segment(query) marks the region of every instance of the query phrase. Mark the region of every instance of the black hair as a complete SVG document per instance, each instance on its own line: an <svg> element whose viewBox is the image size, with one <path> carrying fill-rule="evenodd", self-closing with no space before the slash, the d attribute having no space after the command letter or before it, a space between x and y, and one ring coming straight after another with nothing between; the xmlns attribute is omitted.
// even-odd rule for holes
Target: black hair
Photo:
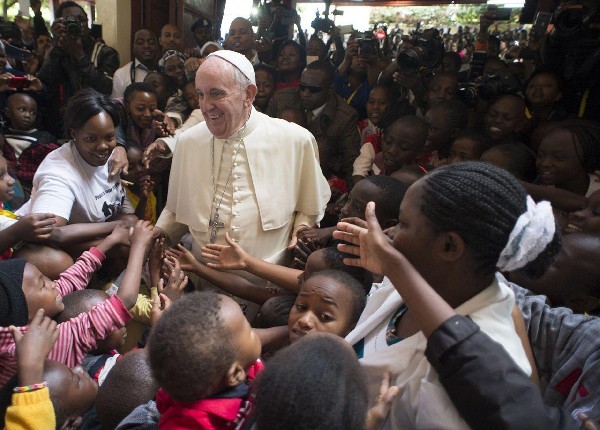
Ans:
<svg viewBox="0 0 600 430"><path fill-rule="evenodd" d="M272 66L265 63L261 63L254 65L254 69L255 73L259 71L264 71L268 73L272 80L274 86L278 81L278 77L277 70Z"/></svg>
<svg viewBox="0 0 600 430"><path fill-rule="evenodd" d="M444 111L446 117L445 121L449 129L462 129L466 127L468 123L469 117L468 111L465 105L459 100L454 99L452 100L442 100L430 106L428 110L440 110Z"/></svg>
<svg viewBox="0 0 600 430"><path fill-rule="evenodd" d="M435 233L454 231L462 238L476 262L478 274L486 275L493 274L496 270L499 257L507 242L517 220L527 209L526 201L527 193L514 176L502 169L487 163L470 161L442 167L437 169L422 179L421 209ZM560 248L559 227L551 242L537 258L522 268L531 277L540 277L553 261Z"/></svg>
<svg viewBox="0 0 600 430"><path fill-rule="evenodd" d="M506 164L503 166L498 166L503 168L520 180L527 182L532 182L535 178L537 174L536 169L536 153L523 143L507 143L493 146L484 152L498 151L506 158Z"/></svg>
<svg viewBox="0 0 600 430"><path fill-rule="evenodd" d="M109 297L107 293L101 290L83 289L65 295L62 300L64 305L63 311L58 314L53 318L59 323L65 322L80 315L80 314L89 312L90 309L97 304L104 301Z"/></svg>
<svg viewBox="0 0 600 430"><path fill-rule="evenodd" d="M364 286L354 277L348 273L342 270L327 269L325 270L315 272L306 278L305 282L312 278L318 277L322 277L331 279L340 285L344 286L348 291L352 299L352 312L350 320L352 324L356 324L362 313L366 304L366 293Z"/></svg>
<svg viewBox="0 0 600 430"><path fill-rule="evenodd" d="M458 72L462 65L462 60L460 56L457 52L451 51L449 51L444 54L444 58L449 58L454 64L454 69L449 72L459 73Z"/></svg>
<svg viewBox="0 0 600 430"><path fill-rule="evenodd" d="M427 141L428 131L428 124L424 119L419 117L415 115L407 115L399 118L394 121L388 125L384 128L384 132L393 125L404 124L413 129L415 129L421 138L423 147Z"/></svg>
<svg viewBox="0 0 600 430"><path fill-rule="evenodd" d="M256 398L256 422L258 430L333 430L364 429L368 405L368 393L365 374L351 348L341 339L327 333L317 333L303 338L276 354L259 377Z"/></svg>
<svg viewBox="0 0 600 430"><path fill-rule="evenodd" d="M310 70L323 72L326 78L325 85L326 86L334 84L335 75L336 71L334 66L329 59L319 59L312 62L306 66L305 70Z"/></svg>
<svg viewBox="0 0 600 430"><path fill-rule="evenodd" d="M527 88L532 80L539 75L549 75L555 80L560 91L563 91L564 87L564 80L562 76L555 71L551 70L549 67L542 65L538 65L532 74L529 78L524 88Z"/></svg>
<svg viewBox="0 0 600 430"><path fill-rule="evenodd" d="M70 130L73 129L77 130L83 127L88 120L97 115L103 112L107 113L112 120L115 128L119 125L120 120L118 111L109 98L95 90L91 88L86 88L78 91L69 99L64 114L64 129L67 135L70 136Z"/></svg>
<svg viewBox="0 0 600 430"><path fill-rule="evenodd" d="M373 279L371 272L359 266L351 266L344 264L343 259L346 258L353 258L353 256L338 250L336 246L329 246L321 249L323 261L329 270L343 271L351 276L359 282L360 282L365 292L368 293L372 287ZM318 274L322 272L314 272Z"/></svg>
<svg viewBox="0 0 600 430"><path fill-rule="evenodd" d="M132 83L126 87L123 98L125 102L129 102L133 96L134 92L144 92L152 94L156 97L157 95L156 90L152 84L144 82L136 82Z"/></svg>
<svg viewBox="0 0 600 430"><path fill-rule="evenodd" d="M170 96L174 95L177 92L178 88L175 80L171 77L157 71L155 72L149 72L145 77L143 82L147 84L152 85L147 82L146 79L151 76L156 75L160 76L165 81L165 85L167 89L167 95ZM154 89L154 90L156 94L156 89Z"/></svg>
<svg viewBox="0 0 600 430"><path fill-rule="evenodd" d="M570 133L572 137L575 150L579 161L586 172L590 173L600 168L600 125L596 122L577 119L563 121L560 126L553 129L552 132L559 130L564 130Z"/></svg>
<svg viewBox="0 0 600 430"><path fill-rule="evenodd" d="M306 54L306 50L303 46L291 39L286 39L280 46L277 52L277 58L285 46L292 46L298 51L299 59L299 63L298 68L302 71L306 67L307 63Z"/></svg>
<svg viewBox="0 0 600 430"><path fill-rule="evenodd" d="M202 291L186 294L166 311L152 331L148 343L149 356L152 373L159 384L173 399L183 402L197 401L208 395L211 386L225 375L236 357L235 348L231 341L231 334L221 316L221 297L213 291Z"/></svg>
<svg viewBox="0 0 600 430"><path fill-rule="evenodd" d="M98 390L96 402L96 408L99 421L104 429L113 429L138 406L153 400L159 388L158 384L152 376L145 349L139 349L130 352L115 364Z"/></svg>
<svg viewBox="0 0 600 430"><path fill-rule="evenodd" d="M270 298L263 303L252 325L259 328L266 328L287 325L289 314L295 302L296 298L294 294L284 292L282 293Z"/></svg>
<svg viewBox="0 0 600 430"><path fill-rule="evenodd" d="M482 133L472 129L465 129L459 131L454 138L453 141L460 139L467 139L475 143L477 152L478 152L480 157L484 152L492 147L494 143L488 136Z"/></svg>
<svg viewBox="0 0 600 430"><path fill-rule="evenodd" d="M415 109L408 101L400 99L395 99L386 107L382 113L380 122L379 127L384 130L388 127L395 121L403 117L407 116L411 116L415 115L416 111Z"/></svg>
<svg viewBox="0 0 600 430"><path fill-rule="evenodd" d="M22 92L17 92L12 94L11 94L7 97L6 102L6 108L8 108L9 103L12 98L16 98L17 95L25 97L34 102L37 110L37 102L34 97L33 97L29 94Z"/></svg>
<svg viewBox="0 0 600 430"><path fill-rule="evenodd" d="M64 9L72 7L78 7L87 17L87 14L82 6L74 1L68 1L61 3L55 11L55 19L57 19L62 18L62 14Z"/></svg>
<svg viewBox="0 0 600 430"><path fill-rule="evenodd" d="M380 208L385 215L386 219L380 220L381 223L389 219L397 220L399 215L399 208L406 192L407 188L401 181L393 177L384 175L374 175L363 179L370 182L380 190L382 194L382 200L377 202L377 208Z"/></svg>

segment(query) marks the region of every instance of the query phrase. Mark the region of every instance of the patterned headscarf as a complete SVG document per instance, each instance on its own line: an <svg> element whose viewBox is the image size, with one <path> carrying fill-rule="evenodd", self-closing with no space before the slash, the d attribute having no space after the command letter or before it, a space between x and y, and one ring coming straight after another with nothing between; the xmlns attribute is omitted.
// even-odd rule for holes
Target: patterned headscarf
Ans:
<svg viewBox="0 0 600 430"><path fill-rule="evenodd" d="M186 58L185 57L181 52L174 50L168 50L163 53L158 62L158 66L159 70L161 73L165 73L165 67L167 60L174 56L179 58L183 62L185 62Z"/></svg>

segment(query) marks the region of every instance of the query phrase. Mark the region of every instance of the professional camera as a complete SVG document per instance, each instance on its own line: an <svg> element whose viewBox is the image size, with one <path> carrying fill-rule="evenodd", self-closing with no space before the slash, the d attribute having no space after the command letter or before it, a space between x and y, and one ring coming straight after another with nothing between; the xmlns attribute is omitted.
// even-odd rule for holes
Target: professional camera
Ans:
<svg viewBox="0 0 600 430"><path fill-rule="evenodd" d="M358 55L362 58L367 59L376 56L379 48L378 41L370 37L366 37L362 38L358 38L355 40L359 43L358 51Z"/></svg>
<svg viewBox="0 0 600 430"><path fill-rule="evenodd" d="M65 24L66 33L70 38L75 39L81 37L82 31L82 27L80 22L78 18L74 16L69 16L65 19L64 26Z"/></svg>
<svg viewBox="0 0 600 430"><path fill-rule="evenodd" d="M422 69L432 69L441 64L445 51L442 39L437 29L433 28L420 32L413 32L412 39L403 43L407 45L401 48L397 58L397 62L400 69L408 71L416 71Z"/></svg>
<svg viewBox="0 0 600 430"><path fill-rule="evenodd" d="M317 31L327 33L331 33L334 27L334 23L333 20L329 19L329 12L331 4L331 0L325 0L324 2L326 6L323 14L323 18L321 18L319 13L317 10L315 19L311 23L311 27Z"/></svg>
<svg viewBox="0 0 600 430"><path fill-rule="evenodd" d="M554 30L553 34L557 37L564 38L568 38L578 34L587 33L591 31L596 33L588 35L594 37L598 36L600 20L600 12L596 3L591 0L572 0L560 3L556 9L554 15Z"/></svg>
<svg viewBox="0 0 600 430"><path fill-rule="evenodd" d="M502 95L509 94L518 94L522 89L522 82L516 74L504 71L500 71L495 74L486 76L480 84L476 84L470 83L458 89L457 98L468 105L473 104L478 98L483 101L487 102L491 102Z"/></svg>

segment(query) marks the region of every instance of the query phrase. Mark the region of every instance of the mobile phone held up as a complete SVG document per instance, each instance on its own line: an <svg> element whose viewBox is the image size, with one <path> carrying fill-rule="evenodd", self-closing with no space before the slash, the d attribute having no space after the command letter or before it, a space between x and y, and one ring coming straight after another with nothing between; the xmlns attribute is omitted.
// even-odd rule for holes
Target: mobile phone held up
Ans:
<svg viewBox="0 0 600 430"><path fill-rule="evenodd" d="M25 77L13 77L8 79L8 87L11 88L20 89L24 89L29 87L31 83L30 80Z"/></svg>

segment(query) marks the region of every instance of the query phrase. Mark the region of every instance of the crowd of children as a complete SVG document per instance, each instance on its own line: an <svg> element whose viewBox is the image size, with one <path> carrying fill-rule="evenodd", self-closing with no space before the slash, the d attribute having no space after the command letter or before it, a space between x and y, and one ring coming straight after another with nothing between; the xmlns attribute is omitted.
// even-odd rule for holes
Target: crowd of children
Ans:
<svg viewBox="0 0 600 430"><path fill-rule="evenodd" d="M236 17L222 46L208 39L189 51L166 37L178 32L167 24L159 37L142 28L129 82L117 98L91 84L60 92L60 110L55 112L45 98L53 84L29 74L25 89L11 86L23 65L11 59L0 71L4 127L0 144L0 425L6 429L340 429L460 429L465 428L596 429L600 420L600 221L600 127L592 96L574 113L561 101L566 94L564 78L546 63L523 67L493 49L498 39L486 36L487 13L478 36L468 28L442 39L448 52L435 65L407 71L373 45L368 54L353 35L345 46L332 34L337 51L332 59L317 32L309 41L280 40L270 48L258 47L251 21ZM322 170L333 192L322 223L301 230L288 268L252 256L227 234L225 242L203 246L201 261L192 254L186 240L169 248L154 225L166 201L171 159L179 135L204 120L193 78L205 55L224 48L242 53L253 63L257 89L253 109L302 125L316 137ZM69 0L57 11L54 46L37 67L47 71L55 52L70 52L64 34L64 9L86 12ZM467 70L476 43L487 52L482 76L476 78ZM483 86L498 73L526 83L517 89ZM257 304L259 312L249 320L238 299ZM212 23L202 19L193 26L200 36ZM407 40L392 47L396 55L416 41ZM65 133L55 136L54 122L57 113ZM266 279L267 288L251 280Z"/></svg>

